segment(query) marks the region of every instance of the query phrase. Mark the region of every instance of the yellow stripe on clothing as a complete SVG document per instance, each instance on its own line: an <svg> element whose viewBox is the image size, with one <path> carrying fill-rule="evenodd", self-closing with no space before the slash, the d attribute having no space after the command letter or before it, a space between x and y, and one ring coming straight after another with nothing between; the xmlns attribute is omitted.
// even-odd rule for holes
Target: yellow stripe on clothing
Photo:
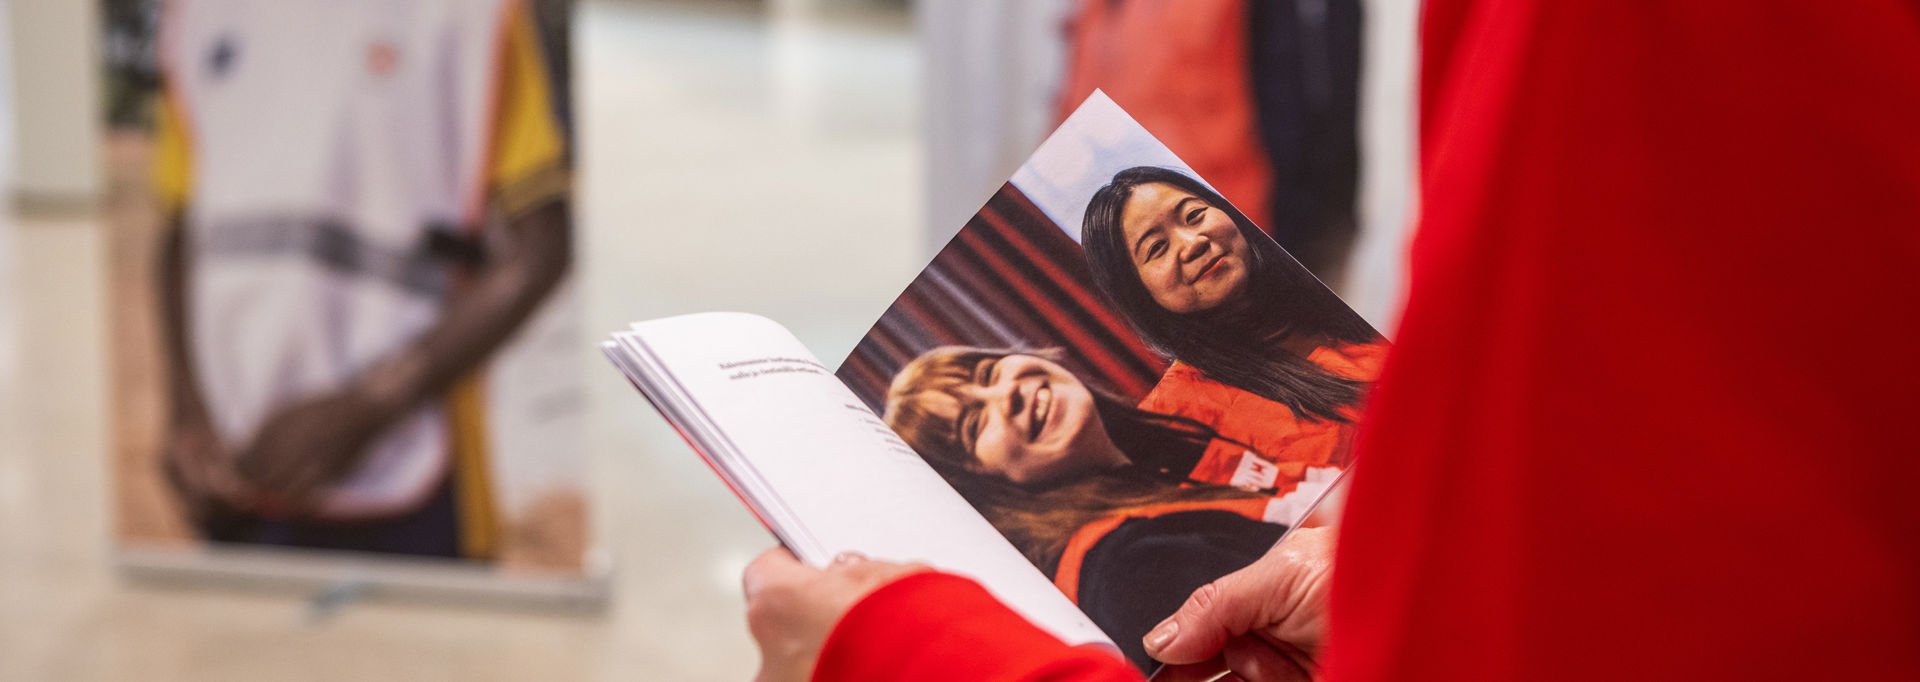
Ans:
<svg viewBox="0 0 1920 682"><path fill-rule="evenodd" d="M523 7L515 12L506 33L506 44L503 51L489 182L494 205L510 217L565 194L569 185L565 182L554 183L555 173L563 171L566 162L564 137L554 114L554 93L550 81L544 50L530 12Z"/></svg>
<svg viewBox="0 0 1920 682"><path fill-rule="evenodd" d="M470 559L492 559L498 555L502 534L491 479L483 376L477 373L462 379L451 391L447 399L453 457L453 476L457 494L461 555Z"/></svg>
<svg viewBox="0 0 1920 682"><path fill-rule="evenodd" d="M182 210L189 200L192 187L193 164L190 144L182 115L172 96L164 93L157 98L152 155L149 171L152 192L165 216Z"/></svg>

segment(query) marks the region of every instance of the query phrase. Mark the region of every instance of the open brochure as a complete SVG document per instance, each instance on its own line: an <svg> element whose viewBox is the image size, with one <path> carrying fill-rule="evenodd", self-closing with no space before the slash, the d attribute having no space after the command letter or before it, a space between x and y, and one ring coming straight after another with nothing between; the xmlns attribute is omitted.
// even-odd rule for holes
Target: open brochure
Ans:
<svg viewBox="0 0 1920 682"><path fill-rule="evenodd" d="M1292 528L1327 523L1338 481L1350 464L1357 409L1386 351L1386 341L1266 235L1106 97L1095 92L919 275L837 369L828 368L778 323L751 315L715 312L637 323L602 346L609 357L782 542L806 562L823 566L841 551L926 564L976 579L1007 604L1068 643L1111 646L1146 671L1153 667L1139 640L1199 586L1257 560Z"/></svg>

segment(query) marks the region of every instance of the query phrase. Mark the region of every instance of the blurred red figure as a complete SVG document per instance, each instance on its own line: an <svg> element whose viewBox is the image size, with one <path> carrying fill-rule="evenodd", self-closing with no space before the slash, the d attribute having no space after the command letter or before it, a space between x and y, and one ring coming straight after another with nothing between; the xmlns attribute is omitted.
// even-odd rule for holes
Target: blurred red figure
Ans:
<svg viewBox="0 0 1920 682"><path fill-rule="evenodd" d="M1355 212L1359 178L1358 111L1363 16L1361 0L1077 0L1066 33L1066 67L1060 91L1058 118L1062 120L1096 89L1102 89L1311 271L1336 285L1356 233Z"/></svg>
<svg viewBox="0 0 1920 682"><path fill-rule="evenodd" d="M1908 425L1920 403L1920 355L1901 351L1920 321L1920 7L1895 0L1832 4L1432 2L1426 7L1422 111L1422 211L1406 315L1363 425L1332 590L1330 648L1304 650L1316 672L1335 680L1920 679L1920 449ZM824 636L814 678L1103 680L1133 677L1118 661L1063 647L955 578L923 574L874 589ZM1156 650L1162 659L1199 660L1219 649L1272 644L1271 625L1240 619L1237 632L1206 612L1252 612L1244 591L1222 590L1182 611L1179 632ZM844 575L837 569L750 586L750 596ZM758 600L757 626L781 609Z"/></svg>
<svg viewBox="0 0 1920 682"><path fill-rule="evenodd" d="M1422 214L1404 323L1363 427L1334 594L1335 679L1920 679L1920 446L1908 425L1920 403L1920 354L1862 358L1855 345L1920 331L1920 66L1920 7L1911 2L1867 1L1835 4L1431 2L1426 11L1422 106Z"/></svg>

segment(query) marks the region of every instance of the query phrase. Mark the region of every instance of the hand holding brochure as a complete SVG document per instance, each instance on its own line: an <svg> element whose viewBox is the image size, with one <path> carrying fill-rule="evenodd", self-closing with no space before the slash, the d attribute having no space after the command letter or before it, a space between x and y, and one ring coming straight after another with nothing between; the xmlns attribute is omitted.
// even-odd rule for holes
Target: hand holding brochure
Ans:
<svg viewBox="0 0 1920 682"><path fill-rule="evenodd" d="M639 323L608 346L608 353L790 550L809 565L826 565L837 553L854 550L879 558L919 561L978 580L1024 615L1070 643L1105 641L1104 636L951 488L782 327L766 319L742 314L712 313Z"/></svg>
<svg viewBox="0 0 1920 682"><path fill-rule="evenodd" d="M1145 671L1154 668L1139 639L1199 586L1257 560L1292 527L1325 523L1316 507L1350 464L1354 420L1387 346L1377 333L1107 98L1097 93L1055 133L902 294L836 372L828 369L778 324L751 315L712 313L638 323L603 345L609 357L773 532L804 561L821 566L848 549L881 559L921 562L976 579L1010 606L1068 643L1112 645Z"/></svg>

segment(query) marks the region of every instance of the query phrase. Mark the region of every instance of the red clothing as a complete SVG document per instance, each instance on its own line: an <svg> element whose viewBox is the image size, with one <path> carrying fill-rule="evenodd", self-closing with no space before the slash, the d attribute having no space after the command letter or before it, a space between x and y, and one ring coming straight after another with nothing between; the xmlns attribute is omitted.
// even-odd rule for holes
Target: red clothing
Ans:
<svg viewBox="0 0 1920 682"><path fill-rule="evenodd" d="M1920 442L1913 429L1920 354L1853 352L1887 340L1911 349L1920 311L1920 14L1913 2L1772 3L1470 2L1433 0L1427 4L1422 110L1422 222L1412 254L1411 294L1391 359L1370 400L1337 558L1330 671L1334 680L1920 679Z"/></svg>
<svg viewBox="0 0 1920 682"><path fill-rule="evenodd" d="M1265 148L1260 144L1259 115L1247 75L1248 51L1244 0L1183 0L1179 2L1113 2L1106 0L1083 0L1077 4L1067 38L1066 72L1062 80L1059 120L1063 120L1097 88L1103 91L1231 202L1257 224L1268 226L1272 172Z"/></svg>
<svg viewBox="0 0 1920 682"><path fill-rule="evenodd" d="M1114 653L1091 648L1070 648L995 601L992 596L972 580L928 571L906 577L878 589L855 605L838 623L823 648L812 678L822 682L895 680L977 682L1139 682L1141 675Z"/></svg>
<svg viewBox="0 0 1920 682"><path fill-rule="evenodd" d="M1920 321L1920 134L1920 11L1900 0L1755 4L1731 0L1649 3L1428 0L1422 89L1422 224L1412 255L1411 293L1391 361L1370 398L1338 558L1328 674L1334 679L1920 679L1920 450L1913 432L1920 354L1849 352L1891 340L1904 349ZM857 610L841 626L888 632L839 641L835 657L914 644L958 661L1000 656L1034 670L1067 651L1030 634L943 648L911 620L923 601L896 591L890 608ZM914 679L992 679L932 674Z"/></svg>
<svg viewBox="0 0 1920 682"><path fill-rule="evenodd" d="M1245 443L1282 466L1279 479L1273 486L1285 491L1304 478L1306 467L1346 467L1350 462L1354 424L1350 422L1318 421L1299 417L1286 405L1214 380L1187 363L1175 361L1140 405L1140 409L1190 418L1210 426L1223 436ZM1332 373L1350 379L1373 382L1389 347L1385 343L1366 344L1339 344L1316 348L1307 358ZM1245 450L1217 440L1206 452L1191 477L1197 481L1232 485ZM1350 407L1342 412L1351 419L1358 414Z"/></svg>

